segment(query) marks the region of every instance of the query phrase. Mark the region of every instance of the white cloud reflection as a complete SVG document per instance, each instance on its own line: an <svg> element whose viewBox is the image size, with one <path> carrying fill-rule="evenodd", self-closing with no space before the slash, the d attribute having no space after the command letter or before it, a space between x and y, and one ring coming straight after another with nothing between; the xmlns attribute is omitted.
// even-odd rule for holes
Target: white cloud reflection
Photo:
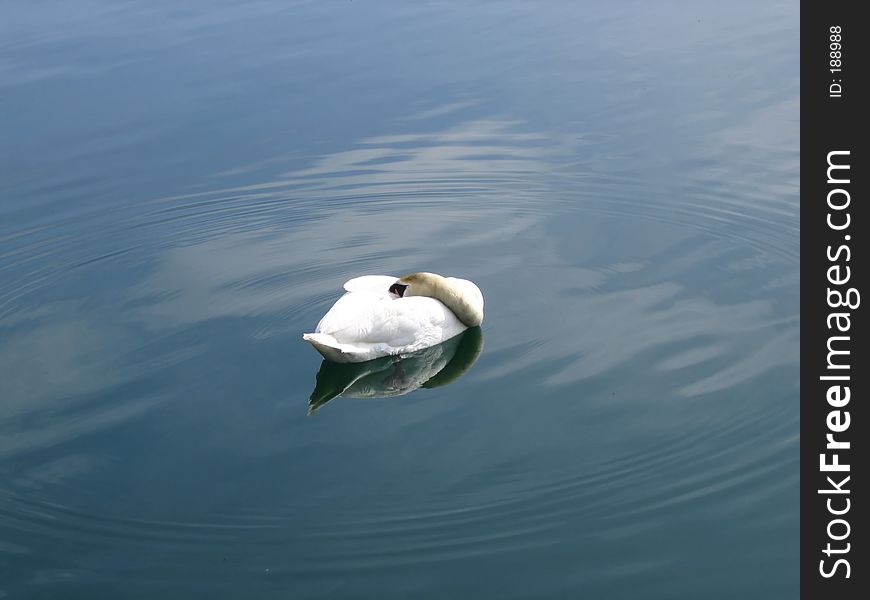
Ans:
<svg viewBox="0 0 870 600"><path fill-rule="evenodd" d="M248 232L243 217L199 243L166 249L153 273L132 291L133 298L153 298L136 309L134 317L155 328L175 327L217 317L264 316L272 324L255 335L294 334L312 326L338 294L343 280L364 273L400 273L419 268L474 277L488 295L487 352L503 352L500 364L475 372L481 379L499 378L539 362L563 365L544 379L547 385L563 385L618 369L659 352L648 368L674 371L688 365L719 365L717 375L699 374L696 382L681 386L677 393L689 396L722 389L780 365L796 365L797 320L777 321L770 294L749 292L727 302L682 281L706 264L719 265L728 247L693 229L628 214L584 216L582 206L568 207L557 196L560 158L577 152L564 145L548 145L546 135L522 130L521 122L476 120L438 132L380 136L362 140L357 147L321 157L308 168L284 174L278 181L165 200L183 213L188 203L199 210L217 203L227 213L263 210ZM750 272L780 262L753 255L731 262ZM577 229L567 248L557 246L564 233L552 233L566 221ZM201 213L200 225L209 230L208 213Z"/></svg>
<svg viewBox="0 0 870 600"><path fill-rule="evenodd" d="M192 216L200 230L214 232L199 243L164 250L155 271L131 292L132 299L154 299L135 311L149 326L161 328L210 318L291 311L315 298L337 293L343 280L361 273L404 273L412 265L435 270L440 247L457 254L467 249L466 265L454 265L454 270L478 262L472 255L489 244L519 235L540 218L538 191L553 165L542 158L550 151L542 145L543 135L517 131L520 123L479 120L438 133L379 137L362 140L360 147L324 156L305 169L286 174L278 181L162 200L183 217L188 206L203 211ZM219 232L209 220L215 205L230 213L260 210L255 233L245 230L245 216Z"/></svg>

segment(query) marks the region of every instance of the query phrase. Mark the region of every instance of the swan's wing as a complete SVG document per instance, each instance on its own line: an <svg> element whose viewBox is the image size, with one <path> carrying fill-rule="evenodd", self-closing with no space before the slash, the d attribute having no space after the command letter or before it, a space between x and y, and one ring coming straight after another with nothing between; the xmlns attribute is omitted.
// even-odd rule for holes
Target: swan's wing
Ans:
<svg viewBox="0 0 870 600"><path fill-rule="evenodd" d="M338 300L318 324L317 332L331 335L342 344L384 344L394 349L417 344L429 345L443 341L446 332L455 335L457 327L464 328L452 312L438 300L426 297L395 298L388 293L384 295L379 292L348 292Z"/></svg>
<svg viewBox="0 0 870 600"><path fill-rule="evenodd" d="M354 278L346 282L343 287L346 292L377 292L381 291L386 295L390 287L398 279L397 277L381 275L370 275L368 276L362 276Z"/></svg>

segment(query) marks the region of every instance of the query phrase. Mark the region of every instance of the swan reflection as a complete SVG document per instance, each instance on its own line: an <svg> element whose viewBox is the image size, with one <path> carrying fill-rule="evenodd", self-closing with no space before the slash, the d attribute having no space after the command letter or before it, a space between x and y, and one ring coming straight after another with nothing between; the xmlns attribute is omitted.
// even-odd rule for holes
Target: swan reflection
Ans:
<svg viewBox="0 0 870 600"><path fill-rule="evenodd" d="M474 327L442 343L407 355L384 357L361 363L335 363L324 359L316 377L316 385L309 399L309 415L313 413L336 396L362 398L384 398L404 395L421 387L432 388L446 385L457 380L473 366L483 349L483 335L480 327Z"/></svg>

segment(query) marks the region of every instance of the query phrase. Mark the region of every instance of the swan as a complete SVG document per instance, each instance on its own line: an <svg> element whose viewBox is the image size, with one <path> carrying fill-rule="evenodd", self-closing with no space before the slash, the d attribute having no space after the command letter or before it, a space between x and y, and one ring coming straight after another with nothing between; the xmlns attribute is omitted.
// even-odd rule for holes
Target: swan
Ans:
<svg viewBox="0 0 870 600"><path fill-rule="evenodd" d="M309 342L328 360L341 363L362 362L385 356L406 354L436 345L461 333L468 328L480 325L483 319L483 296L479 288L471 281L425 272L420 272L399 277L372 275L354 278L344 284L345 293L320 320L314 333L305 333L302 338Z"/></svg>

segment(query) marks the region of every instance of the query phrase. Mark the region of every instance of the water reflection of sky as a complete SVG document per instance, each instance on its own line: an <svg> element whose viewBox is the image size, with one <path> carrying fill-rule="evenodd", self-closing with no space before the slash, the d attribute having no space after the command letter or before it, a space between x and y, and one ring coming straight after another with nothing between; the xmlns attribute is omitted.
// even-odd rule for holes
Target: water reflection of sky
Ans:
<svg viewBox="0 0 870 600"><path fill-rule="evenodd" d="M271 2L116 3L93 1L9 4L0 23L0 470L0 572L11 573L0 592L13 596L73 590L89 596L135 584L157 596L172 588L237 595L286 593L351 595L389 589L404 597L493 592L480 586L497 572L506 596L561 597L566 591L629 598L642 585L650 597L791 597L796 589L799 298L799 16L796 3L521 3ZM486 293L485 351L460 381L392 399L349 401L310 420L304 416L320 357L299 339L340 294L343 281L357 275L418 269L469 277Z"/></svg>

